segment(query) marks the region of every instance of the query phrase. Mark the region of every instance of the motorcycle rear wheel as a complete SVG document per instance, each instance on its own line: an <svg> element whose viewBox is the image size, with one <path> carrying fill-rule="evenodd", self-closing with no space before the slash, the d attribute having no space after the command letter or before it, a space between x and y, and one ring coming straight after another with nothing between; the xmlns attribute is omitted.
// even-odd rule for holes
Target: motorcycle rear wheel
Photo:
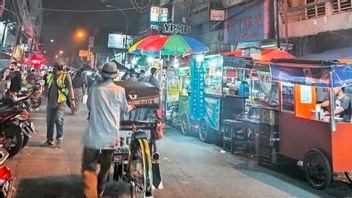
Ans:
<svg viewBox="0 0 352 198"><path fill-rule="evenodd" d="M22 149L23 139L21 132L21 129L16 125L12 123L6 123L2 128L2 136L0 139L0 143L9 153L9 158L13 157L14 156Z"/></svg>

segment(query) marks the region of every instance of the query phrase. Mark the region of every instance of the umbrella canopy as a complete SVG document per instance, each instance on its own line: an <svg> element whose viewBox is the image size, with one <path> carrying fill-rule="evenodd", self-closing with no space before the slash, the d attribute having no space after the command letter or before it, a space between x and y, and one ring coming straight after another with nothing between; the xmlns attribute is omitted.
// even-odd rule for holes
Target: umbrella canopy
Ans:
<svg viewBox="0 0 352 198"><path fill-rule="evenodd" d="M129 48L129 52L134 53L145 55L180 55L186 53L200 53L209 51L208 47L199 41L195 39L188 36L174 35L167 36L165 35L151 35L139 41Z"/></svg>
<svg viewBox="0 0 352 198"><path fill-rule="evenodd" d="M276 59L291 59L296 57L286 52L276 48L269 48L271 49L267 49L263 50L261 54L262 54L260 62L269 62Z"/></svg>

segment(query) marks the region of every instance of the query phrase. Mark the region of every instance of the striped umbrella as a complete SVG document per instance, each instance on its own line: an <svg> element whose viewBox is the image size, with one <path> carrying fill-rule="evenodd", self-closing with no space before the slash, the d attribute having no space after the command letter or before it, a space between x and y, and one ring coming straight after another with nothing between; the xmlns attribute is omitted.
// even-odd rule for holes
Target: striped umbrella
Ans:
<svg viewBox="0 0 352 198"><path fill-rule="evenodd" d="M195 54L200 53L204 53L209 51L208 47L199 41L193 38L188 36L174 35L166 36L168 35L151 35L137 42L129 48L129 52L132 53L144 55L181 55L187 53L191 53Z"/></svg>

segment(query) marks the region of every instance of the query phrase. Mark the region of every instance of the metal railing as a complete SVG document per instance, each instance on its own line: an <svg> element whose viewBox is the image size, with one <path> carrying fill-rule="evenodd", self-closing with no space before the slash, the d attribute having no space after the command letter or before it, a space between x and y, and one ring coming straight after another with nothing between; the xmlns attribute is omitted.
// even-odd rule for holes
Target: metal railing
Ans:
<svg viewBox="0 0 352 198"><path fill-rule="evenodd" d="M342 12L351 11L352 9L352 0L333 0L332 3L332 8L334 13L338 13Z"/></svg>

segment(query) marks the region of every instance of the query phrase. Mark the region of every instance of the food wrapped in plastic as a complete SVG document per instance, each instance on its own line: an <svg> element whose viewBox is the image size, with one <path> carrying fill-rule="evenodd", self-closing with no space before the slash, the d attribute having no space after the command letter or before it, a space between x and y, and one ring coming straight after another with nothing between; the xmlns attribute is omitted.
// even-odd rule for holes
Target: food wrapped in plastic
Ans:
<svg viewBox="0 0 352 198"><path fill-rule="evenodd" d="M138 108L154 108L156 109L160 107L160 92L159 88L157 88L148 83L142 82L134 82L122 81L118 81L117 80L116 85L123 87L125 89L126 95L128 102L133 104Z"/></svg>

